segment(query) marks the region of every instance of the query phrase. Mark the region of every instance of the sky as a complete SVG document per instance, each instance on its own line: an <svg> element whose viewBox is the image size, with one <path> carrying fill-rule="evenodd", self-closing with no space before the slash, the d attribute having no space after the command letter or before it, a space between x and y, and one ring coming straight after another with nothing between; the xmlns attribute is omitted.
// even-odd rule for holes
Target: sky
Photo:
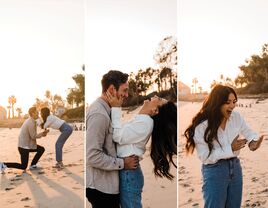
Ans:
<svg viewBox="0 0 268 208"><path fill-rule="evenodd" d="M267 25L268 15L268 1L264 0L178 0L178 74L179 80L190 86L192 85L192 79L196 77L203 89L210 90L210 85L214 79L218 81L221 74L225 77L229 77L233 79L240 73L239 66L244 65L246 59L250 58L252 54L260 54L262 46L268 42L268 29Z"/></svg>
<svg viewBox="0 0 268 208"><path fill-rule="evenodd" d="M85 57L86 67L86 102L89 104L94 101L97 97L101 95L101 77L110 70L119 70L126 73L136 72L140 69L145 69L148 67L155 67L155 63L153 56L158 45L166 36L177 36L177 5L176 0L115 0L111 1L103 0L86 0L86 53Z"/></svg>
<svg viewBox="0 0 268 208"><path fill-rule="evenodd" d="M23 109L23 113L27 113L28 108L33 105L36 97L43 99L46 90L50 90L52 94L59 94L65 99L69 88L75 87L75 83L71 77L78 73L82 73L81 67L84 62L85 11L85 2L82 0L19 0L0 0L0 99L0 106L8 107L8 97L13 95L18 99L15 108L20 107Z"/></svg>

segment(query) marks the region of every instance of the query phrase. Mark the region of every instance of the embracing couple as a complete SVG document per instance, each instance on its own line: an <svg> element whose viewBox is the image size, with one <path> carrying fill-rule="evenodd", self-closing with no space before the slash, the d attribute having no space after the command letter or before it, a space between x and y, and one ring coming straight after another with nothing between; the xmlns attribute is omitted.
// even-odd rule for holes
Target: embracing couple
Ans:
<svg viewBox="0 0 268 208"><path fill-rule="evenodd" d="M5 169L9 168L13 168L20 169L24 171L28 168L29 154L32 152L36 152L36 153L31 163L29 168L30 170L39 169L40 167L36 166L39 160L45 151L45 148L42 146L37 144L37 139L39 139L46 136L49 131L48 127L49 128L57 129L61 132L60 136L59 136L55 145L56 153L56 163L55 168L63 168L62 155L62 150L65 143L73 131L72 127L63 120L51 114L49 108L45 107L41 109L41 117L42 119L41 128L45 130L41 131L43 132L37 133L37 122L39 118L39 113L36 107L32 107L28 110L29 118L25 120L21 128L18 140L18 149L21 159L21 163L13 162L0 162L0 169L1 173L4 173Z"/></svg>
<svg viewBox="0 0 268 208"><path fill-rule="evenodd" d="M151 136L151 145L150 154L154 167L154 175L171 179L174 177L170 172L170 164L175 165L172 158L177 152L177 107L174 103L158 97L157 96L145 101L138 114L131 120L123 124L121 122L121 106L124 99L128 97L128 75L119 71L110 71L104 75L101 82L102 86L102 95L94 102L90 106L87 113L86 124L86 195L93 208L102 208L106 207L113 208L129 208L133 207L138 208L142 207L141 195L144 183L143 174L139 163L146 149L145 147Z"/></svg>

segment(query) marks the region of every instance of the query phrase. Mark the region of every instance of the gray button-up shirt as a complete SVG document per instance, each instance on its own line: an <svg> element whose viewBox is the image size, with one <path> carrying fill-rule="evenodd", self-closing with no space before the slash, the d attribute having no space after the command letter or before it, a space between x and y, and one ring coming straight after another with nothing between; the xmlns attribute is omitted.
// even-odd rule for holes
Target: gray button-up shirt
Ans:
<svg viewBox="0 0 268 208"><path fill-rule="evenodd" d="M35 121L32 117L29 117L23 124L20 131L18 142L18 147L20 147L26 149L35 149L37 148L37 144L36 140L37 136L37 129Z"/></svg>
<svg viewBox="0 0 268 208"><path fill-rule="evenodd" d="M86 120L86 183L86 187L93 188L104 193L113 194L119 194L119 175L118 170L125 168L123 159L116 157L116 148L115 144L112 139L112 135L113 131L111 124L111 120L110 116L111 110L109 106L102 98L98 98L96 101L91 104L88 110Z"/></svg>

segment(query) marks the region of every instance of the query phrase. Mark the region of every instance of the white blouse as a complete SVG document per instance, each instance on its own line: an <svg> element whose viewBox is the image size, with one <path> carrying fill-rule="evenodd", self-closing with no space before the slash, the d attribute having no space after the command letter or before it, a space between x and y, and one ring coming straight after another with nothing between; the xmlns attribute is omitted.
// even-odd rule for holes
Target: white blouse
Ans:
<svg viewBox="0 0 268 208"><path fill-rule="evenodd" d="M117 107L112 107L111 111L111 115L113 131L113 141L117 143L117 157L126 157L132 155L136 155L140 157L145 153L145 147L151 135L153 128L153 119L149 115L141 114L136 115L133 119L122 125L120 119L121 121L121 108Z"/></svg>
<svg viewBox="0 0 268 208"><path fill-rule="evenodd" d="M61 119L56 116L52 115L49 115L47 118L46 123L45 121L44 127L45 129L50 127L51 128L55 129L59 129L65 121Z"/></svg>
<svg viewBox="0 0 268 208"><path fill-rule="evenodd" d="M255 132L250 129L241 115L237 112L233 111L230 117L226 122L225 131L220 127L218 130L218 139L221 145L221 147L218 142L214 140L213 143L213 148L211 153L208 158L209 152L208 144L204 140L204 134L207 127L207 120L198 125L195 129L194 139L198 156L200 160L201 160L203 164L212 164L216 163L219 159L226 159L238 156L240 151L232 151L231 145L233 141L237 135L243 135L248 142L254 140L258 140L258 136Z"/></svg>

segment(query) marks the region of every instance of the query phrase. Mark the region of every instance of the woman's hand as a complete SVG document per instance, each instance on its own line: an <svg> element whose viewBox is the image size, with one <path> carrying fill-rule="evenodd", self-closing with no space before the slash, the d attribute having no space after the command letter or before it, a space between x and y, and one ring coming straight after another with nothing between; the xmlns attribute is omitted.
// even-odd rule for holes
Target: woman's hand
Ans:
<svg viewBox="0 0 268 208"><path fill-rule="evenodd" d="M233 153L235 151L237 151L245 147L245 145L247 142L247 140L245 139L239 139L238 141L239 135L237 135L233 141L231 145Z"/></svg>
<svg viewBox="0 0 268 208"><path fill-rule="evenodd" d="M106 94L107 101L108 101L111 107L121 107L123 103L123 98L121 97L118 98L116 95L112 95L111 93L107 91Z"/></svg>
<svg viewBox="0 0 268 208"><path fill-rule="evenodd" d="M248 144L250 145L248 145L250 150L253 151L257 150L260 146L263 140L264 136L263 134L262 137L261 135L258 141L253 141L253 140Z"/></svg>

